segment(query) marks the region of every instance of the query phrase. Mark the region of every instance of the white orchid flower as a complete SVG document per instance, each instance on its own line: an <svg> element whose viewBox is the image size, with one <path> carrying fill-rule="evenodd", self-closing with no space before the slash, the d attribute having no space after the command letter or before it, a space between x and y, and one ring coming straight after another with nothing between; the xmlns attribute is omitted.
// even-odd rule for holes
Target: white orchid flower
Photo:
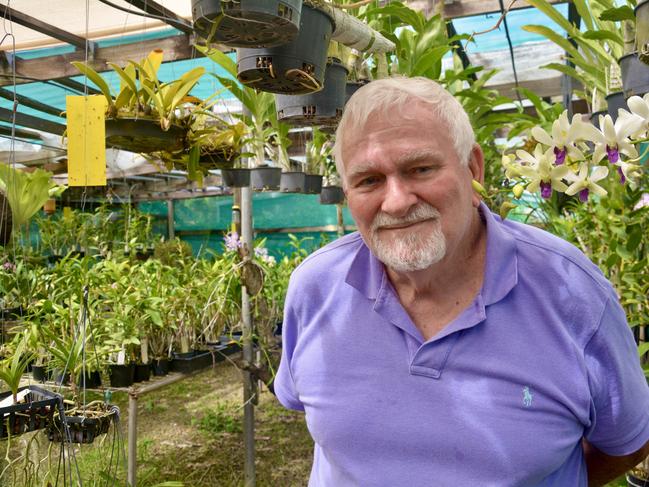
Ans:
<svg viewBox="0 0 649 487"><path fill-rule="evenodd" d="M634 164L621 160L616 163L618 173L620 177L620 183L623 184L628 180L633 189L636 185L638 180L642 175L642 170L641 166Z"/></svg>
<svg viewBox="0 0 649 487"><path fill-rule="evenodd" d="M518 166L521 175L526 178L529 182L526 188L528 192L537 192L540 188L542 197L548 199L551 195L553 190L565 192L567 188L566 184L561 180L572 171L567 165L554 165L555 155L553 148L543 151L542 145L536 145L533 155L523 150L517 150L515 155L526 164Z"/></svg>
<svg viewBox="0 0 649 487"><path fill-rule="evenodd" d="M588 199L590 192L600 196L605 196L608 192L596 183L607 177L609 172L608 168L604 166L597 166L591 167L586 161L580 165L579 170L577 174L572 173L568 175L568 179L572 182L565 192L568 195L574 195L578 193L581 201L585 203Z"/></svg>
<svg viewBox="0 0 649 487"><path fill-rule="evenodd" d="M552 125L552 135L548 134L543 128L536 126L532 128L531 133L534 138L539 142L547 146L552 148L555 155L555 164L560 165L565 162L566 156L573 161L577 161L583 159L583 155L576 146L576 143L584 140L591 141L595 138L598 138L598 130L588 122L584 122L580 114L575 114L571 123L568 118L568 112L564 111Z"/></svg>
<svg viewBox="0 0 649 487"><path fill-rule="evenodd" d="M636 158L638 155L636 148L629 138L632 134L637 133L641 126L642 120L638 117L629 117L623 116L618 118L614 124L610 115L600 116L599 121L600 125L599 140L595 140L596 144L593 154L593 163L597 163L603 159L606 154L611 164L616 164L620 158L620 154L623 154L630 158Z"/></svg>
<svg viewBox="0 0 649 487"><path fill-rule="evenodd" d="M627 101L627 105L633 115L642 119L642 128L636 136L640 138L646 137L649 133L649 92L642 97L638 96L632 96Z"/></svg>

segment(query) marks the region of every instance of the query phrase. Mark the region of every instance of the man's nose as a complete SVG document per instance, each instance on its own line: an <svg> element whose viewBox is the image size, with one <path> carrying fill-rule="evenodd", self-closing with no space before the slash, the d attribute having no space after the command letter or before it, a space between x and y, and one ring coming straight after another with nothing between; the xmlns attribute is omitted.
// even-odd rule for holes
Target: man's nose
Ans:
<svg viewBox="0 0 649 487"><path fill-rule="evenodd" d="M396 217L400 217L408 214L413 205L417 203L418 199L409 184L398 177L387 178L386 185L386 190L381 209L386 213Z"/></svg>

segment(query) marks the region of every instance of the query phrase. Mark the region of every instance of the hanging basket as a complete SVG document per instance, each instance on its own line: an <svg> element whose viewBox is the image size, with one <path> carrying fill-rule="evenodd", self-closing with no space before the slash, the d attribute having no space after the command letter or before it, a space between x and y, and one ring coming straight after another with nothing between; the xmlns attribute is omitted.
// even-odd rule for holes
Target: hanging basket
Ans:
<svg viewBox="0 0 649 487"><path fill-rule="evenodd" d="M321 175L307 174L306 177L306 188L305 193L310 194L320 194L322 187L323 179Z"/></svg>
<svg viewBox="0 0 649 487"><path fill-rule="evenodd" d="M347 69L337 60L332 60L327 66L325 75L324 88L319 92L296 96L288 95L275 95L277 114L278 120L297 126L326 126L331 127L337 125L342 115L345 102Z"/></svg>
<svg viewBox="0 0 649 487"><path fill-rule="evenodd" d="M637 51L621 57L619 60L621 71L624 95L628 98L635 95L642 96L649 91L649 65L642 62L638 57Z"/></svg>
<svg viewBox="0 0 649 487"><path fill-rule="evenodd" d="M18 435L28 432L45 428L51 422L59 404L63 400L61 396L36 386L18 388L18 393L28 388L29 391L22 402L9 406L0 408L0 439ZM12 395L11 392L4 392L0 394L0 401Z"/></svg>
<svg viewBox="0 0 649 487"><path fill-rule="evenodd" d="M47 433L49 441L61 443L65 437L67 442L71 443L86 444L93 443L97 437L108 432L111 424L119 418L119 410L117 406L107 406L99 401L94 401L83 408L76 408L65 411L64 420L69 432L69 437L65 432L65 428L59 416L54 417L52 422L48 426Z"/></svg>
<svg viewBox="0 0 649 487"><path fill-rule="evenodd" d="M121 118L117 119L106 119L106 144L111 147L138 153L146 153L162 151L175 152L183 149L186 132L182 127L172 124L167 131L163 130L157 120L139 118Z"/></svg>
<svg viewBox="0 0 649 487"><path fill-rule="evenodd" d="M625 95L623 91L619 91L608 95L605 97L607 104L607 112L612 118L614 123L616 121L618 114L618 110L622 108L623 109L628 110L626 102Z"/></svg>
<svg viewBox="0 0 649 487"><path fill-rule="evenodd" d="M281 172L280 188L280 192L293 193L301 193L306 192L306 174L303 172Z"/></svg>
<svg viewBox="0 0 649 487"><path fill-rule="evenodd" d="M8 244L10 240L12 229L12 212L11 207L8 200L5 196L3 192L0 191L0 246L4 246Z"/></svg>
<svg viewBox="0 0 649 487"><path fill-rule="evenodd" d="M231 169L223 169L221 172L223 184L228 187L232 187L237 188L250 186L250 182L251 178L250 169L244 168L235 168Z"/></svg>
<svg viewBox="0 0 649 487"><path fill-rule="evenodd" d="M250 47L254 48L278 46L292 41L298 35L302 5L302 0L192 0L192 11L194 32L200 37L206 39L208 43L219 43L234 47Z"/></svg>
<svg viewBox="0 0 649 487"><path fill-rule="evenodd" d="M342 187L336 186L323 186L320 195L320 203L325 205L330 204L339 204L344 202L345 196Z"/></svg>
<svg viewBox="0 0 649 487"><path fill-rule="evenodd" d="M638 3L635 9L635 16L636 44L638 51L638 56L641 61L646 64L649 64L649 0L645 0L638 2Z"/></svg>
<svg viewBox="0 0 649 487"><path fill-rule="evenodd" d="M281 175L282 175L281 168L269 167L257 167L250 170L250 185L254 191L277 191L280 189Z"/></svg>
<svg viewBox="0 0 649 487"><path fill-rule="evenodd" d="M260 49L241 48L237 50L237 59L238 79L247 86L267 92L283 94L303 94L319 91L322 87L326 65L327 51L334 26L333 19L327 14L317 9L304 5L302 9L299 34L292 42L277 47Z"/></svg>
<svg viewBox="0 0 649 487"><path fill-rule="evenodd" d="M649 479L644 479L637 476L632 473L627 473L626 475L626 479L628 487L645 487L649 485Z"/></svg>

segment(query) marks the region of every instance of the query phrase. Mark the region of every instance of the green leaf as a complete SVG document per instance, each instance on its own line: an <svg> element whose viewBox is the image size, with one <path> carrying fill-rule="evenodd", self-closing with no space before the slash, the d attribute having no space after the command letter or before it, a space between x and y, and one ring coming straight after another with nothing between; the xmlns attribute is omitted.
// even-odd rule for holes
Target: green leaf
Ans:
<svg viewBox="0 0 649 487"><path fill-rule="evenodd" d="M113 99L111 91L106 81L102 78L100 74L85 64L77 61L70 62L98 87L107 100L109 106L113 104Z"/></svg>
<svg viewBox="0 0 649 487"><path fill-rule="evenodd" d="M110 65L120 78L121 82L125 85L125 89L127 88L133 93L137 93L138 89L137 88L135 70L133 69L129 69L129 72L128 72L123 69L118 65L114 63L107 63ZM121 95L124 90L120 90L120 95ZM134 68L129 64L128 68ZM133 73L132 76L128 73Z"/></svg>
<svg viewBox="0 0 649 487"><path fill-rule="evenodd" d="M435 66L435 64L439 64L438 69L441 68L441 61L443 57L451 48L449 45L444 45L429 50L417 60L409 75L412 76L421 76Z"/></svg>
<svg viewBox="0 0 649 487"><path fill-rule="evenodd" d="M648 351L649 353L649 342L642 342L644 343L640 343L638 347L638 355L641 357L647 353Z"/></svg>
<svg viewBox="0 0 649 487"><path fill-rule="evenodd" d="M622 46L624 45L624 41L620 36L615 33L609 31L603 30L588 30L583 33L583 37L586 39L602 41L610 41Z"/></svg>
<svg viewBox="0 0 649 487"><path fill-rule="evenodd" d="M608 9L604 11L600 14L599 19L603 21L610 21L614 22L627 20L631 21L635 21L635 16L634 11L629 5L625 5L619 7Z"/></svg>
<svg viewBox="0 0 649 487"><path fill-rule="evenodd" d="M208 49L207 47L201 46L196 45L195 48L200 52L226 70L233 78L237 78L237 67L236 62L227 55L221 51L217 49Z"/></svg>

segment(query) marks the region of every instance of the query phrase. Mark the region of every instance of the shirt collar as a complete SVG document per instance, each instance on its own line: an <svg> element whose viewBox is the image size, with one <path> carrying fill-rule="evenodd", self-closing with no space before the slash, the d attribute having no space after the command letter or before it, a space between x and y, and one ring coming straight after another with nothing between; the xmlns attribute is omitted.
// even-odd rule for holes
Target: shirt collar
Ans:
<svg viewBox="0 0 649 487"><path fill-rule="evenodd" d="M481 294L485 306L499 301L505 297L517 283L518 277L516 243L514 238L502 228L503 224L499 216L493 214L485 204L481 202L480 211L486 224L487 238L485 273ZM355 288L369 299L376 299L382 286L384 277L386 279L384 266L372 253L361 239L361 243L351 264L345 282Z"/></svg>

